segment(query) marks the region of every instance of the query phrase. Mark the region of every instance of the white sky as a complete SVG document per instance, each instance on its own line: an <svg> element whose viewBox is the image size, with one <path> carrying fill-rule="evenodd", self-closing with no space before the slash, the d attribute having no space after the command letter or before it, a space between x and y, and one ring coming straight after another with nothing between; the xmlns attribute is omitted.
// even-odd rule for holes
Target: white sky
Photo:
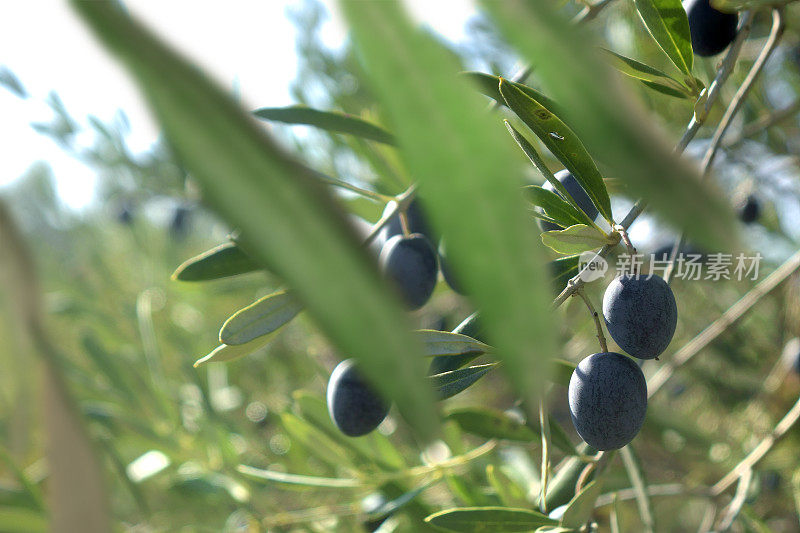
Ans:
<svg viewBox="0 0 800 533"><path fill-rule="evenodd" d="M33 0L17 2L0 0L0 64L9 67L19 78L32 96L25 102L0 87L0 185L14 181L36 160L46 160L53 166L62 198L72 207L79 207L91 201L94 178L92 171L65 153L51 140L35 132L30 126L30 122L48 122L52 115L44 101L51 89L56 91L73 117L83 123L89 113L108 123L118 109L123 109L131 121L130 147L135 151L145 150L157 138L158 130L130 78L94 40L86 27L68 7L66 0ZM249 108L292 104L288 88L296 73L295 29L285 16L286 8L303 0L124 0L128 9L227 87L238 85L243 103ZM472 0L407 0L408 7L417 19L425 22L451 41L463 40L464 24L474 12ZM334 16L323 28L322 38L328 46L337 46L345 40L345 31L333 0L323 0Z"/></svg>

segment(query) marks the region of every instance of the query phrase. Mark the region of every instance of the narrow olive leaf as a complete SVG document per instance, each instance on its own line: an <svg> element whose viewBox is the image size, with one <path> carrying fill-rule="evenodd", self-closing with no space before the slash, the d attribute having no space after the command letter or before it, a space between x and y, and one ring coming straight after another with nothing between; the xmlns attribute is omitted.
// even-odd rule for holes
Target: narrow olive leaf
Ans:
<svg viewBox="0 0 800 533"><path fill-rule="evenodd" d="M579 210L581 210L577 203L566 188L553 174L546 165L538 152L528 140L517 130L512 126L508 120L503 121L512 137L533 164L553 187L572 205Z"/></svg>
<svg viewBox="0 0 800 533"><path fill-rule="evenodd" d="M555 293L558 294L565 288L571 278L578 274L579 270L580 255L572 255L554 260L548 263L548 268Z"/></svg>
<svg viewBox="0 0 800 533"><path fill-rule="evenodd" d="M544 244L559 253L566 254L577 254L582 252L599 248L607 244L615 244L617 241L605 235L595 228L582 224L577 224L561 230L555 230L543 232L541 237Z"/></svg>
<svg viewBox="0 0 800 533"><path fill-rule="evenodd" d="M609 223L613 223L613 219L609 196L601 175L596 165L583 144L574 131L557 116L538 102L512 84L501 78L498 89L509 107L540 139L545 145L577 179L600 212Z"/></svg>
<svg viewBox="0 0 800 533"><path fill-rule="evenodd" d="M535 61L537 78L550 95L558 101L565 114L564 118L586 147L611 174L627 185L629 195L644 197L649 205L662 219L687 232L690 239L701 244L713 247L736 245L735 222L732 211L724 201L725 196L714 189L711 183L699 183L699 172L673 154L672 145L630 88L622 84L595 52L596 45L587 32L573 26L547 2L532 2L520 0L507 0L500 2L481 0L480 4L495 22L506 39L517 48L522 57ZM692 116L687 112L687 123Z"/></svg>
<svg viewBox="0 0 800 533"><path fill-rule="evenodd" d="M232 345L245 344L259 337L272 333L293 319L301 311L303 307L293 294L284 290L266 296L237 312L225 321L219 333L219 339L223 344Z"/></svg>
<svg viewBox="0 0 800 533"><path fill-rule="evenodd" d="M579 455L579 453L561 425L551 417L548 422L550 433L551 443L562 451L570 455Z"/></svg>
<svg viewBox="0 0 800 533"><path fill-rule="evenodd" d="M430 364L428 374L437 374L454 370L462 367L481 355L479 352L472 352L457 356L442 356L434 357ZM480 322L478 311L465 318L451 333L465 335L479 341L483 334L482 326Z"/></svg>
<svg viewBox="0 0 800 533"><path fill-rule="evenodd" d="M414 332L420 340L426 356L457 356L471 354L479 355L491 351L491 347L477 340L462 334L435 330L418 330Z"/></svg>
<svg viewBox="0 0 800 533"><path fill-rule="evenodd" d="M196 368L209 363L229 362L251 354L267 345L272 339L274 335L263 336L245 344L233 345L222 344L203 357L194 362L193 366Z"/></svg>
<svg viewBox="0 0 800 533"><path fill-rule="evenodd" d="M670 87L659 84L655 82L640 80L642 84L651 89L657 92L664 94L668 96L679 98L691 98L686 96L683 92L675 90Z"/></svg>
<svg viewBox="0 0 800 533"><path fill-rule="evenodd" d="M353 468L353 464L347 450L322 432L304 420L288 412L280 414L281 423L293 441L293 445L297 445L303 449L309 454L321 460L336 469L344 467Z"/></svg>
<svg viewBox="0 0 800 533"><path fill-rule="evenodd" d="M538 439L539 434L523 422L519 417L501 411L485 408L467 407L450 410L446 413L445 419L454 421L463 431L489 439L493 438L526 442L530 442Z"/></svg>
<svg viewBox="0 0 800 533"><path fill-rule="evenodd" d="M478 365L451 371L442 373L429 377L429 379L435 391L438 400L443 400L451 397L465 390L476 382L495 367L498 363L489 363L491 364Z"/></svg>
<svg viewBox="0 0 800 533"><path fill-rule="evenodd" d="M561 527L575 528L579 528L586 524L591 517L594 510L595 502L600 493L601 485L595 480L586 485L570 502L560 521Z"/></svg>
<svg viewBox="0 0 800 533"><path fill-rule="evenodd" d="M541 187L540 186L526 186L525 190L531 201L535 205L542 208L546 214L556 221L563 227L568 227L577 224L593 225L593 223L585 213L571 205L560 196L554 192Z"/></svg>
<svg viewBox="0 0 800 533"><path fill-rule="evenodd" d="M508 106L499 89L500 77L480 72L475 72L471 71L463 73L467 78L476 83L479 90L486 96L491 98L500 105ZM527 85L509 80L504 80L505 82L513 85L557 116L563 114L557 103L546 96L537 90Z"/></svg>
<svg viewBox="0 0 800 533"><path fill-rule="evenodd" d="M737 12L751 9L755 9L767 7L775 7L791 3L796 0L713 0L712 5L717 9L727 12Z"/></svg>
<svg viewBox="0 0 800 533"><path fill-rule="evenodd" d="M661 71L631 58L616 53L607 49L601 48L602 51L606 53L612 65L620 72L630 77L646 83L653 88L660 87L669 92L665 93L682 98L691 98L695 95L690 88Z"/></svg>
<svg viewBox="0 0 800 533"><path fill-rule="evenodd" d="M178 267L172 275L172 280L189 281L208 281L252 272L261 269L258 263L245 254L235 243L225 243L187 260Z"/></svg>
<svg viewBox="0 0 800 533"><path fill-rule="evenodd" d="M366 139L388 144L395 144L394 137L384 129L353 115L332 111L323 111L304 106L292 106L277 108L262 108L252 112L255 116L261 119L296 125L310 125L328 131L354 135Z"/></svg>
<svg viewBox="0 0 800 533"><path fill-rule="evenodd" d="M634 0L635 6L640 17L647 29L659 46L667 55L675 66L685 74L691 75L693 63L693 55L688 18L681 0Z"/></svg>
<svg viewBox="0 0 800 533"><path fill-rule="evenodd" d="M201 186L204 199L234 227L241 229L241 243L257 263L281 277L307 309L310 316L343 354L356 358L365 374L381 393L392 400L422 439L431 439L438 425L432 391L424 385L424 360L408 356L422 351L409 331L408 319L398 299L380 277L338 205L312 170L293 159L227 94L110 1L83 2L74 0L71 5L86 19L106 46L117 54L138 81L174 150Z"/></svg>
<svg viewBox="0 0 800 533"><path fill-rule="evenodd" d="M389 501L385 502L375 509L370 511L367 515L368 519L373 520L379 519L383 517L387 517L397 512L432 485L432 483L426 484L406 492L395 498Z"/></svg>
<svg viewBox="0 0 800 533"><path fill-rule="evenodd" d="M482 322L513 387L524 400L532 403L546 376L544 360L555 344L549 290L545 281L543 251L536 241L519 187L524 171L521 160L516 158L501 126L466 79L459 75L460 67L453 56L425 30L414 27L398 1L367 2L343 0L340 5L351 24L354 43L364 63L373 89L382 102L389 123L398 140L399 153L410 174L419 181L419 193L430 209L433 224L446 239L448 259L462 275L464 288L481 312Z"/></svg>
<svg viewBox="0 0 800 533"><path fill-rule="evenodd" d="M363 484L359 480L353 479L332 478L311 476L295 474L271 470L267 470L245 465L239 465L236 470L251 480L265 482L301 486L299 487L318 488L340 489L355 488L362 488Z"/></svg>
<svg viewBox="0 0 800 533"><path fill-rule="evenodd" d="M518 509L505 507L466 507L446 510L435 513L426 518L426 522L444 531L468 533L490 532L524 532L533 530L541 526L555 525L559 523L538 512L522 508Z"/></svg>

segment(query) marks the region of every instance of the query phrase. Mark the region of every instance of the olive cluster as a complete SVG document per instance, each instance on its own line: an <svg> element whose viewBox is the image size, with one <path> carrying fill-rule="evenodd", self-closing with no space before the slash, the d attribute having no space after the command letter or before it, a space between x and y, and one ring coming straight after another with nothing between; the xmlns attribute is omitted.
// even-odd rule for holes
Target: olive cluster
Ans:
<svg viewBox="0 0 800 533"><path fill-rule="evenodd" d="M378 262L381 273L389 280L409 310L419 309L429 301L437 283L440 266L445 280L455 292L460 292L460 287L455 281L447 265L443 247L439 247L440 253L434 246L435 239L419 200L415 198L408 206L404 214L406 225L404 229L399 213L395 213L387 222L371 245L371 250L378 255ZM359 372L353 360L345 360L336 367L330 377L327 390L327 400L330 417L341 432L349 436L360 436L372 432L383 420L389 411L389 404L384 402ZM397 209L396 203L390 202L384 210L384 215ZM368 233L372 230L369 223L359 223L363 226L363 233Z"/></svg>

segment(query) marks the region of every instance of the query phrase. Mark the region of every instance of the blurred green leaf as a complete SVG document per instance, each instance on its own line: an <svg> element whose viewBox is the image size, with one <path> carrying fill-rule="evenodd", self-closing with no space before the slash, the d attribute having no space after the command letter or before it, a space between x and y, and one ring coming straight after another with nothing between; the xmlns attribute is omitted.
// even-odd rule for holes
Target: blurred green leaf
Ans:
<svg viewBox="0 0 800 533"><path fill-rule="evenodd" d="M533 399L545 376L542 359L551 352L554 341L548 289L544 280L544 261L527 218L519 187L523 171L500 127L490 114L482 100L458 74L460 70L453 57L429 34L413 26L397 1L371 2L344 0L341 4L351 25L357 51L363 59L373 87L383 104L410 175L419 181L419 194L425 201L436 228L446 238L448 259L463 276L463 284L481 313L488 336L514 388L527 401Z"/></svg>
<svg viewBox="0 0 800 533"><path fill-rule="evenodd" d="M555 525L559 523L538 512L525 509L517 509L502 507L472 507L468 508L458 508L441 511L426 518L427 522L444 531L463 532L518 532L529 531L543 525Z"/></svg>
<svg viewBox="0 0 800 533"><path fill-rule="evenodd" d="M182 281L207 281L253 272L261 268L255 261L248 256L234 243L225 243L187 260L178 267L172 275L172 279Z"/></svg>
<svg viewBox="0 0 800 533"><path fill-rule="evenodd" d="M83 2L75 0L71 4L87 20L107 47L117 54L137 79L176 152L203 189L204 199L219 211L231 225L240 229L244 246L257 262L283 278L324 332L342 352L359 360L363 372L386 397L394 400L403 414L423 439L431 438L438 425L430 389L422 385L424 373L421 359L407 356L420 351L408 331L407 317L401 312L401 305L378 274L341 211L312 171L290 157L225 93L116 6L109 1Z"/></svg>
<svg viewBox="0 0 800 533"><path fill-rule="evenodd" d="M478 365L470 367L437 374L429 378L439 400L443 400L451 397L465 390L476 382L482 377L495 367L497 363Z"/></svg>
<svg viewBox="0 0 800 533"><path fill-rule="evenodd" d="M276 292L262 298L237 312L225 321L219 333L220 342L230 345L238 345L247 343L259 337L272 333L293 319L302 310L302 306L291 292L285 290Z"/></svg>
<svg viewBox="0 0 800 533"><path fill-rule="evenodd" d="M681 0L634 0L635 7L642 21L659 46L667 55L675 66L685 74L691 76L693 64L693 55L688 18L682 4Z"/></svg>
<svg viewBox="0 0 800 533"><path fill-rule="evenodd" d="M607 244L616 244L617 240L613 239L602 234L598 229L582 224L576 224L561 230L556 230L546 231L542 233L541 238L543 243L555 251L564 254L578 254L582 252L599 248Z"/></svg>
<svg viewBox="0 0 800 533"><path fill-rule="evenodd" d="M399 470L406 467L405 460L389 438L377 431L372 432L356 439L345 436L331 421L326 401L305 391L295 391L293 397L300 414L307 421L324 432L342 446L351 449L371 463L376 464L386 470Z"/></svg>
<svg viewBox="0 0 800 533"><path fill-rule="evenodd" d="M0 531L11 533L42 533L50 531L48 521L45 515L38 511L25 508L0 506Z"/></svg>
<svg viewBox="0 0 800 533"><path fill-rule="evenodd" d="M345 448L335 442L321 431L302 419L288 412L280 414L282 424L296 445L301 446L311 455L320 459L335 469L346 467L353 468L352 462Z"/></svg>
<svg viewBox="0 0 800 533"><path fill-rule="evenodd" d="M552 381L566 387L568 387L572 374L577 366L574 363L560 359L555 359L553 362L553 377Z"/></svg>
<svg viewBox="0 0 800 533"><path fill-rule="evenodd" d="M691 240L710 247L734 246L736 239L735 223L732 211L709 183L700 183L698 172L674 155L671 147L653 125L656 121L645 111L632 93L613 80L609 68L596 58L594 43L586 32L575 28L546 2L527 2L520 0L497 2L482 0L481 4L494 20L509 42L517 47L522 56L535 61L537 78L546 86L550 95L558 100L567 121L589 151L609 170L608 174L618 177L628 185L631 194L642 196L657 214L680 230L685 230ZM687 113L686 123L691 119L691 113Z"/></svg>
<svg viewBox="0 0 800 533"><path fill-rule="evenodd" d="M602 49L610 59L611 63L618 71L632 78L645 82L650 87L656 89L660 88L668 94L682 98L692 98L694 95L691 89L663 72L631 58L616 53L606 49Z"/></svg>
<svg viewBox="0 0 800 533"><path fill-rule="evenodd" d="M293 474L277 471L261 469L246 465L239 465L237 469L240 473L251 479L263 482L275 483L293 485L309 488L350 489L362 488L363 484L359 481L355 479L331 478Z"/></svg>
<svg viewBox="0 0 800 533"><path fill-rule="evenodd" d="M573 175L582 186L602 215L609 223L613 222L610 199L601 175L592 158L579 138L558 116L515 86L501 79L499 89L509 108L526 124Z"/></svg>
<svg viewBox="0 0 800 533"><path fill-rule="evenodd" d="M489 439L493 438L526 442L530 442L538 439L539 434L517 417L497 410L477 407L466 407L449 410L445 415L445 419L452 420L464 431Z"/></svg>
<svg viewBox="0 0 800 533"><path fill-rule="evenodd" d="M332 111L323 111L303 106L291 106L280 108L262 108L253 112L255 116L262 119L296 125L307 125L334 132L349 134L387 144L394 144L395 140L391 134L382 128L355 116L344 113Z"/></svg>
<svg viewBox="0 0 800 533"><path fill-rule="evenodd" d="M519 506L523 506L529 503L524 496L527 489L520 486L512 479L503 472L501 468L497 468L493 463L486 466L486 474L487 480L497 494L504 505L512 507Z"/></svg>
<svg viewBox="0 0 800 533"><path fill-rule="evenodd" d="M571 528L579 528L585 525L591 517L594 511L595 502L600 493L601 486L596 480L589 483L571 500L560 521L560 526Z"/></svg>

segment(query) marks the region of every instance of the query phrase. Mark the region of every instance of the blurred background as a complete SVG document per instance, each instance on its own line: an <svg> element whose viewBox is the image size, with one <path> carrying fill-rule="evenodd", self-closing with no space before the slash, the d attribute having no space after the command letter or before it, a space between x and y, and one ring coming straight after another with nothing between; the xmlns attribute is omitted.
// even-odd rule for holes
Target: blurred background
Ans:
<svg viewBox="0 0 800 533"><path fill-rule="evenodd" d="M536 505L539 441L506 442L474 459L457 460L434 480L430 470L406 470L466 453L486 440L450 420L443 441L422 451L398 417L390 415L375 434L357 444L334 431L323 408L325 385L332 368L342 358L302 315L265 348L237 362L194 369L192 363L218 345L218 328L231 313L281 286L281 281L262 272L202 284L170 281L171 272L186 259L225 241L231 229L202 207L198 190L173 154L128 76L102 49L64 2L0 3L0 191L35 258L52 335L58 345L63 376L96 442L110 495L114 522L119 531L360 531L416 531L421 517L454 505ZM635 444L649 483L700 486L715 482L768 432L800 395L800 380L793 364L800 348L783 346L800 333L800 279L793 275L687 365L681 367L651 403L644 429ZM378 109L348 44L346 30L332 0L205 2L127 0L124 6L213 76L250 110L296 104L346 112L378 122ZM759 281L797 250L800 233L799 167L800 123L793 111L770 129L739 140L744 127L780 110L800 109L798 10L789 8L787 33L735 123L713 177L734 208L752 195L761 208L756 222L741 225L746 249L725 251L763 254ZM0 531L46 531L48 466L44 456L41 362L18 332L17 310L3 290L0 305ZM306 127L263 124L311 167L358 186L391 195L402 191L402 169L391 149ZM470 1L406 2L411 12L459 57L465 69L512 77L524 66ZM800 433L794 431L760 464L739 530L798 531ZM757 280L675 281L680 319L671 352L696 335L756 284ZM586 27L610 49L666 70L669 63L647 34L630 2L615 2ZM653 499L660 532L697 530L710 508L706 497L685 493ZM563 353L552 355L576 362L597 349L593 326L580 302L569 302L560 310ZM383 484L330 489L252 480L236 470L240 463L295 474L326 477L377 476ZM441 283L432 302L413 316L420 327L450 330L475 309ZM513 408L516 400L499 372L447 402L447 408L486 406L502 411ZM641 89L638 93L668 134L677 139L691 116L691 103ZM676 231L646 215L630 230L635 246L648 253L674 242ZM767 16L760 17L721 100L730 100L770 30ZM385 206L344 192L340 197L352 213L374 223ZM551 411L576 445L563 389L552 395ZM624 531L640 531L635 502L617 504ZM389 519L369 511L403 494L409 496ZM695 72L708 85L716 61L699 59ZM607 482L607 492L631 485L619 467ZM613 196L614 213L625 213L633 201L620 190ZM710 132L702 132L688 150L689 157L700 157ZM587 289L597 303L606 284L593 283ZM579 12L581 2L560 2L566 15ZM543 181L531 167L530 181Z"/></svg>

